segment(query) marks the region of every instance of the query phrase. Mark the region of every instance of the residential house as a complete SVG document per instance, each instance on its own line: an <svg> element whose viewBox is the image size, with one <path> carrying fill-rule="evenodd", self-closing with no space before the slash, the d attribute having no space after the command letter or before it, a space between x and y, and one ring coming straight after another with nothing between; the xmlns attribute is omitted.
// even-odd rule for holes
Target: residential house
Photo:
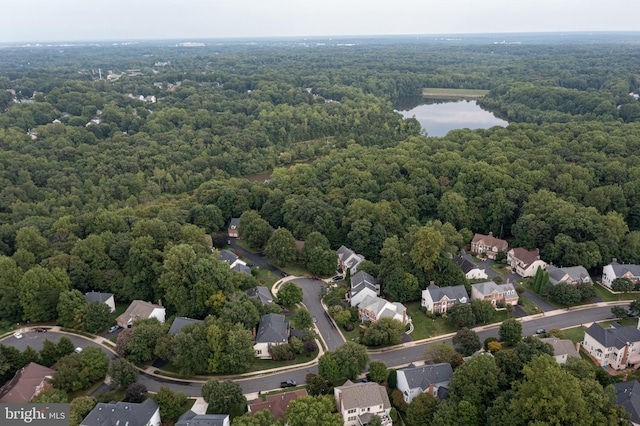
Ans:
<svg viewBox="0 0 640 426"><path fill-rule="evenodd" d="M629 278L634 284L640 281L640 265L632 264L619 264L615 258L614 258L610 264L603 267L602 284L610 288L613 281L617 278Z"/></svg>
<svg viewBox="0 0 640 426"><path fill-rule="evenodd" d="M375 296L366 296L358 306L358 312L359 318L363 321L369 321L370 323L374 323L385 317L396 319L404 325L406 325L410 320L406 312L406 308L402 303L396 302L390 302L382 298Z"/></svg>
<svg viewBox="0 0 640 426"><path fill-rule="evenodd" d="M636 380L634 380L625 382L615 383L613 385L616 391L616 404L624 408L631 416L631 425L636 426L640 426L640 383Z"/></svg>
<svg viewBox="0 0 640 426"><path fill-rule="evenodd" d="M471 284L471 300L487 300L491 302L494 307L504 307L508 304L515 306L518 304L519 297L512 283L498 284L492 281L482 282L484 283Z"/></svg>
<svg viewBox="0 0 640 426"><path fill-rule="evenodd" d="M251 270L252 269L241 261L239 261L232 267L231 268L232 271L240 273L247 275L252 275Z"/></svg>
<svg viewBox="0 0 640 426"><path fill-rule="evenodd" d="M308 395L306 389L299 389L294 391L270 395L267 396L265 401L259 399L248 405L248 412L253 416L256 412L267 410L277 419L284 419L286 410L290 402L304 396Z"/></svg>
<svg viewBox="0 0 640 426"><path fill-rule="evenodd" d="M504 240L494 237L491 231L489 235L475 234L471 243L471 252L481 255L485 255L487 258L495 260L499 252L506 252L509 244Z"/></svg>
<svg viewBox="0 0 640 426"><path fill-rule="evenodd" d="M548 264L540 259L539 250L530 251L520 247L509 250L507 254L507 261L513 271L522 277L533 277L540 266L544 270Z"/></svg>
<svg viewBox="0 0 640 426"><path fill-rule="evenodd" d="M542 342L550 344L554 350L554 356L558 364L565 364L569 357L580 358L580 356L575 344L571 340L565 339L559 339L555 337L549 337L540 339Z"/></svg>
<svg viewBox="0 0 640 426"><path fill-rule="evenodd" d="M464 285L445 287L439 287L432 282L426 289L422 291L422 298L421 305L425 307L430 313L445 313L457 303L461 303L465 304L469 303L468 295Z"/></svg>
<svg viewBox="0 0 640 426"><path fill-rule="evenodd" d="M202 323L202 320L193 319L185 317L176 317L172 323L170 328L167 334L177 334L181 332L182 328L188 325Z"/></svg>
<svg viewBox="0 0 640 426"><path fill-rule="evenodd" d="M381 418L383 426L391 426L392 422L390 416L391 405L385 388L379 384L371 382L367 383L354 383L347 379L344 385L334 388L334 395L336 402L337 410L343 418L345 426L359 426L366 425L375 414Z"/></svg>
<svg viewBox="0 0 640 426"><path fill-rule="evenodd" d="M44 390L53 386L49 383L55 371L51 369L32 362L26 366L18 370L12 379L3 385L0 389L0 403L26 403L30 401Z"/></svg>
<svg viewBox="0 0 640 426"><path fill-rule="evenodd" d="M142 319L157 318L160 323L164 323L165 321L166 309L160 304L154 304L140 300L134 300L123 314L116 319L118 325L123 328L127 328L132 326L133 322Z"/></svg>
<svg viewBox="0 0 640 426"><path fill-rule="evenodd" d="M339 266L345 273L348 269L353 276L357 271L357 267L361 262L365 260L364 256L357 254L348 248L343 245L336 251L338 258Z"/></svg>
<svg viewBox="0 0 640 426"><path fill-rule="evenodd" d="M176 426L230 426L230 414L198 414L190 410L189 410L179 418L175 425Z"/></svg>
<svg viewBox="0 0 640 426"><path fill-rule="evenodd" d="M406 368L397 371L397 387L402 393L404 401L408 404L418 395L426 392L439 399L445 399L449 397L449 392L448 387L453 375L453 369L449 363L439 363L420 366L415 366L411 364Z"/></svg>
<svg viewBox="0 0 640 426"><path fill-rule="evenodd" d="M485 270L478 267L473 260L472 256L467 254L454 257L452 260L455 263L459 266L465 275L466 279L487 279L488 275L486 274Z"/></svg>
<svg viewBox="0 0 640 426"><path fill-rule="evenodd" d="M579 284L594 284L588 272L583 266L579 266L559 268L553 265L547 265L546 271L549 275L549 280L553 286L562 282L565 283L576 286Z"/></svg>
<svg viewBox="0 0 640 426"><path fill-rule="evenodd" d="M228 236L231 238L235 238L239 237L239 229L238 231L239 223L239 218L232 218L229 225L228 230Z"/></svg>
<svg viewBox="0 0 640 426"><path fill-rule="evenodd" d="M380 284L376 279L369 274L363 271L359 271L351 277L351 288L347 295L348 298L352 307L357 305L363 301L367 296L371 296L375 297L380 295Z"/></svg>
<svg viewBox="0 0 640 426"><path fill-rule="evenodd" d="M249 289L244 292L251 298L255 299L260 301L262 305L271 304L273 303L273 297L268 287L264 286L257 286Z"/></svg>
<svg viewBox="0 0 640 426"><path fill-rule="evenodd" d="M220 259L226 263L229 264L230 268L232 269L238 265L242 265L246 266L246 263L239 258L235 253L229 250L225 249L224 249L220 251Z"/></svg>
<svg viewBox="0 0 640 426"><path fill-rule="evenodd" d="M116 308L115 306L114 295L110 293L90 292L85 294L85 298L88 303L97 302L106 304L110 309L111 313L115 312Z"/></svg>
<svg viewBox="0 0 640 426"><path fill-rule="evenodd" d="M636 366L640 361L640 330L632 326L621 326L617 323L613 323L609 328L602 328L599 324L595 323L586 330L582 346L597 364L604 367L610 367L616 370L621 370L631 366Z"/></svg>
<svg viewBox="0 0 640 426"><path fill-rule="evenodd" d="M80 426L113 426L117 425L126 426L161 426L160 410L158 404L150 398L141 403L120 402L114 403L98 403L89 413L80 424Z"/></svg>
<svg viewBox="0 0 640 426"><path fill-rule="evenodd" d="M290 325L283 314L268 314L262 315L255 337L254 352L255 350L256 357L263 359L270 359L272 358L269 352L269 346L287 343L290 333Z"/></svg>

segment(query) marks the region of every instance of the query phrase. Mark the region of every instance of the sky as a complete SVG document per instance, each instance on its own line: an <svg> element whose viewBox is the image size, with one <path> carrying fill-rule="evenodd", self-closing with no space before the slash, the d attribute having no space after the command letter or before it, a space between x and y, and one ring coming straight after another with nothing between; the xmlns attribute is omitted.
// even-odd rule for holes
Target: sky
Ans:
<svg viewBox="0 0 640 426"><path fill-rule="evenodd" d="M99 1L78 0L1 0L0 13L3 18L0 27L0 43L27 42L125 40L235 38L373 35L442 34L536 32L613 31L640 31L640 1L636 0L321 0L114 0Z"/></svg>

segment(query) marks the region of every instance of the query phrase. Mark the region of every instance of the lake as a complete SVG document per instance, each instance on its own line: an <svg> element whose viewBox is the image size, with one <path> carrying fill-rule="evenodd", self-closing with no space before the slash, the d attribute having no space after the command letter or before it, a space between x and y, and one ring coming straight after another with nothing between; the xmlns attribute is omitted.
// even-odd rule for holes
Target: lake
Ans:
<svg viewBox="0 0 640 426"><path fill-rule="evenodd" d="M495 126L507 127L508 122L497 117L492 113L481 108L475 100L436 101L423 99L421 104L407 110L400 110L400 106L397 111L407 118L415 117L429 136L443 137L451 130L464 128L475 129L486 129Z"/></svg>

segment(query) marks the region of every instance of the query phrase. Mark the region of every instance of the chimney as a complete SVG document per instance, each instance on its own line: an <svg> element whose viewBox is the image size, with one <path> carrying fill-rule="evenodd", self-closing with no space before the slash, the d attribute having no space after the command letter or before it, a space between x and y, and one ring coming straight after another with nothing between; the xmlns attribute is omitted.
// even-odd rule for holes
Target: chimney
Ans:
<svg viewBox="0 0 640 426"><path fill-rule="evenodd" d="M163 306L162 303L161 299L158 299L158 303L156 303L160 306Z"/></svg>
<svg viewBox="0 0 640 426"><path fill-rule="evenodd" d="M613 257L615 258L612 258L612 263L617 263L617 258Z"/></svg>
<svg viewBox="0 0 640 426"><path fill-rule="evenodd" d="M493 233L491 230L489 233L490 238L491 237L493 237Z"/></svg>
<svg viewBox="0 0 640 426"><path fill-rule="evenodd" d="M434 394L434 384L432 383L430 383L429 388L429 394L433 396Z"/></svg>
<svg viewBox="0 0 640 426"><path fill-rule="evenodd" d="M576 350L579 354L580 350L580 343L578 342L576 342Z"/></svg>
<svg viewBox="0 0 640 426"><path fill-rule="evenodd" d="M506 284L509 284L510 283L510 279L508 276L506 279Z"/></svg>
<svg viewBox="0 0 640 426"><path fill-rule="evenodd" d="M257 332L255 326L252 330L252 333L254 340L255 338L257 334Z"/></svg>

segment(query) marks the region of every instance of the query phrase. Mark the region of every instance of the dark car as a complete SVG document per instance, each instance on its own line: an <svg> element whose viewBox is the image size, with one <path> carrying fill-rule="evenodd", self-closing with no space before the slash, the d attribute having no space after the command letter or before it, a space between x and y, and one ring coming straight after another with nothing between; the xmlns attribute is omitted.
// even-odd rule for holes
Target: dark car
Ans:
<svg viewBox="0 0 640 426"><path fill-rule="evenodd" d="M281 382L281 383L280 387L282 388L295 387L297 384L298 383L294 380L289 380L287 381Z"/></svg>
<svg viewBox="0 0 640 426"><path fill-rule="evenodd" d="M338 276L334 276L331 280L335 282L338 281L343 280L344 278L344 276L340 275L336 275Z"/></svg>
<svg viewBox="0 0 640 426"><path fill-rule="evenodd" d="M35 331L40 333L44 333L48 331L47 330L46 328L38 327L34 329L36 330Z"/></svg>
<svg viewBox="0 0 640 426"><path fill-rule="evenodd" d="M546 329L537 329L536 332L536 334L544 334L546 333Z"/></svg>

